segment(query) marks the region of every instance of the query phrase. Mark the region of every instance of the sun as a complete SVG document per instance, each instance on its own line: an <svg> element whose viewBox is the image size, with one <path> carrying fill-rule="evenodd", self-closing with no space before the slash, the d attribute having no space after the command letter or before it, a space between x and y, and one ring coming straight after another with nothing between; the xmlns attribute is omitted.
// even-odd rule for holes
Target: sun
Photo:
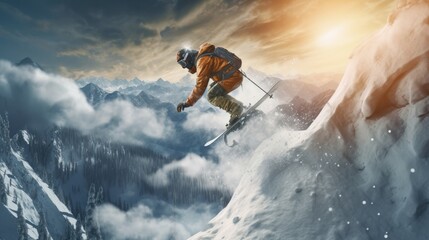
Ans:
<svg viewBox="0 0 429 240"><path fill-rule="evenodd" d="M317 40L317 44L320 46L329 46L333 45L339 41L341 40L342 27L336 27L334 28L333 28L321 35Z"/></svg>

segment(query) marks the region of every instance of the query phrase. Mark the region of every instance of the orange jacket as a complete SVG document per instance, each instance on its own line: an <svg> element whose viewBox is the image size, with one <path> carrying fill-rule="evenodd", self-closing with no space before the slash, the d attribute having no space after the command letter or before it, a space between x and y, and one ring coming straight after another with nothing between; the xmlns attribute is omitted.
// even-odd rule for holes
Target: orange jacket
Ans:
<svg viewBox="0 0 429 240"><path fill-rule="evenodd" d="M203 95L207 87L210 77L215 82L221 81L219 83L227 93L231 92L240 86L242 82L243 78L240 72L236 71L230 78L220 81L220 77L212 75L218 72L223 69L228 63L225 59L217 57L211 56L202 56L197 62L196 70L197 75L196 84L193 90L187 99L186 103L190 106L194 105ZM197 57L203 53L207 53L214 52L215 48L214 44L207 43L203 43L200 47Z"/></svg>

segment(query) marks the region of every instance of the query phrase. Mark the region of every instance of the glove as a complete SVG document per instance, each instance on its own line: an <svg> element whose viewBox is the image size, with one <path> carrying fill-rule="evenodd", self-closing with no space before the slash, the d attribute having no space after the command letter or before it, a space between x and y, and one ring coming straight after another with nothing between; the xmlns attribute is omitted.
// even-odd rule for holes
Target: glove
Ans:
<svg viewBox="0 0 429 240"><path fill-rule="evenodd" d="M190 106L185 102L181 102L183 103L179 103L177 106L177 112L185 111L184 110L185 108Z"/></svg>

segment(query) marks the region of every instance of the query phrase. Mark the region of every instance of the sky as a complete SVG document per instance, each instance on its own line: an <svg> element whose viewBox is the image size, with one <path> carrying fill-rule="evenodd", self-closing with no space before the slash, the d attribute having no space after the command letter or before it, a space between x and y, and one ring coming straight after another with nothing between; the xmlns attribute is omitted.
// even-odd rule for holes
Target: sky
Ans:
<svg viewBox="0 0 429 240"><path fill-rule="evenodd" d="M323 73L342 73L354 48L385 24L389 14L395 6L395 1L389 0L267 0L263 1L249 0L125 0L121 1L105 0L42 0L36 1L14 0L0 1L0 59L17 62L28 56L41 65L45 70L71 78L76 79L84 77L97 76L113 79L132 79L136 77L143 80L154 80L161 78L171 81L177 81L187 73L175 61L175 55L178 50L185 47L196 49L205 41L227 48L243 59L243 69L251 67L273 75L280 74L284 76Z"/></svg>

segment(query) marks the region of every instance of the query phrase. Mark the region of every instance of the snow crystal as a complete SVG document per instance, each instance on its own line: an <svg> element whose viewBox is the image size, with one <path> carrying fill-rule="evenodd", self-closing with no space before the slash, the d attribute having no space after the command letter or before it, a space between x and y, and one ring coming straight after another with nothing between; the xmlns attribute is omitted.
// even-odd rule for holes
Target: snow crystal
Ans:
<svg viewBox="0 0 429 240"><path fill-rule="evenodd" d="M329 207L328 211L331 212L333 211L333 208L331 207Z"/></svg>
<svg viewBox="0 0 429 240"><path fill-rule="evenodd" d="M374 141L374 138L371 138L371 141Z"/></svg>
<svg viewBox="0 0 429 240"><path fill-rule="evenodd" d="M388 132L389 133L393 132L389 129Z"/></svg>
<svg viewBox="0 0 429 240"><path fill-rule="evenodd" d="M347 224L350 225L350 221L347 221Z"/></svg>
<svg viewBox="0 0 429 240"><path fill-rule="evenodd" d="M382 213L377 213L377 216L380 216L381 214Z"/></svg>
<svg viewBox="0 0 429 240"><path fill-rule="evenodd" d="M365 205L368 203L364 200L363 202L362 200L362 204Z"/></svg>
<svg viewBox="0 0 429 240"><path fill-rule="evenodd" d="M411 173L415 173L415 169L413 168L411 168L410 171Z"/></svg>

